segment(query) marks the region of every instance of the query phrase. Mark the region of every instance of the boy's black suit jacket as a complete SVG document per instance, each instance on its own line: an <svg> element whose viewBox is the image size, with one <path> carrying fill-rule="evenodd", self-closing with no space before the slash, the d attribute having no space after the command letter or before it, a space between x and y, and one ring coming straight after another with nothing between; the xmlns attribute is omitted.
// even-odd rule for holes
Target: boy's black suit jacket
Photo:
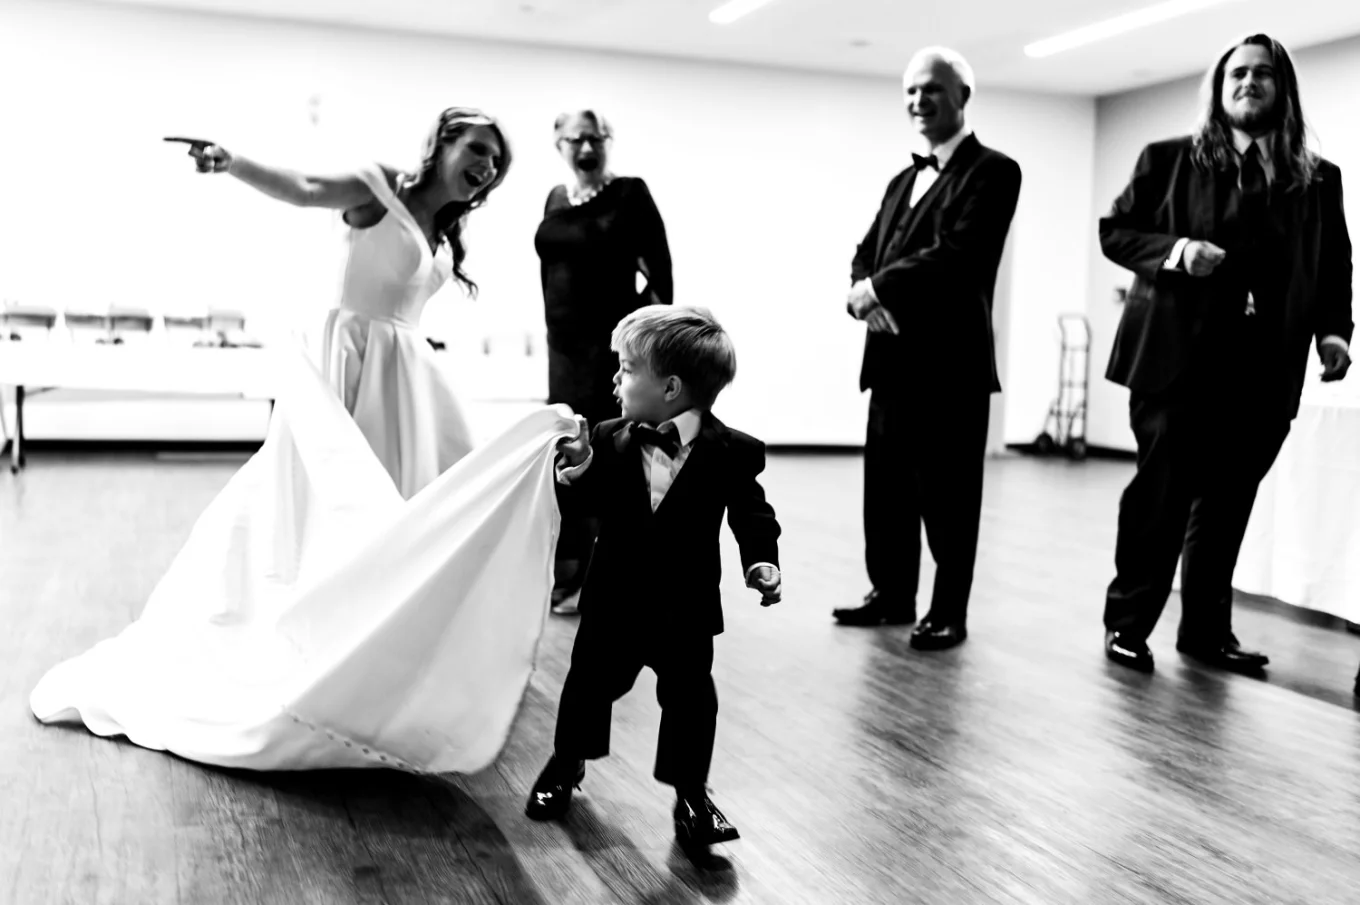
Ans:
<svg viewBox="0 0 1360 905"><path fill-rule="evenodd" d="M564 507L600 518L600 532L578 604L583 617L599 625L605 619L619 627L684 635L720 635L724 626L719 585L721 574L720 534L724 511L739 545L743 570L762 562L778 566L777 540L782 530L757 478L766 465L764 443L729 427L707 413L687 458L657 510L653 512L639 444L632 440L632 422L617 418L596 425L591 433L592 463L571 485L557 485Z"/></svg>

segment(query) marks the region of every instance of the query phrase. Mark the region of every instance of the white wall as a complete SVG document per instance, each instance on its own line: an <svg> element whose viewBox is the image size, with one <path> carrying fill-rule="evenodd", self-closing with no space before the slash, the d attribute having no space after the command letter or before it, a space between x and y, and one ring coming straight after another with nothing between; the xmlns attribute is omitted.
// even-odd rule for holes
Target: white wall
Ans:
<svg viewBox="0 0 1360 905"><path fill-rule="evenodd" d="M1004 438L1006 443L1030 443L1043 430L1045 415L1056 393L1059 356L1057 317L1064 313L1081 313L1086 310L1089 257L1084 250L1088 241L1095 130L1093 100L1013 94L1004 99L1005 118L998 115L995 131L990 125L983 134L985 140L1005 126L1004 135L990 140L1020 163L1023 172L1022 195L1010 236L1009 285L998 282L998 308L1009 305L1009 317L996 325L1004 336L999 352L1006 364L1002 374L1005 416Z"/></svg>
<svg viewBox="0 0 1360 905"><path fill-rule="evenodd" d="M515 170L471 228L469 269L483 288L475 304L451 291L430 305L426 328L471 357L488 334L498 355L522 355L525 333L541 349L541 299L532 240L546 192L566 174L551 145L550 122L562 109L589 104L607 112L616 127L615 169L647 178L668 225L676 267L677 301L713 307L737 341L741 366L737 383L720 402L720 415L774 443L860 444L865 401L856 388L863 330L842 312L850 258L892 176L914 146L896 81L554 50L43 0L9 0L0 6L0 82L6 86L5 139L1 144L0 296L55 304L129 302L162 309L206 302L244 307L266 333L314 321L331 300L335 228L331 215L280 206L225 178L197 177L180 149L160 143L166 133L205 136L263 160L304 168L330 168L374 157L402 167L413 164L433 115L449 103L482 106L503 119L515 146ZM1055 386L1054 315L1086 307L1094 101L982 90L972 120L982 140L1020 160L1025 182L1004 282L997 288L1007 441L1033 439ZM48 406L44 400L28 410L31 436L81 436L89 405ZM113 421L126 433L164 435L154 404ZM544 388L543 362L528 360L520 383ZM959 346L959 367L974 367L979 350ZM496 386L478 386L476 395L499 396ZM225 432L229 416L210 419Z"/></svg>
<svg viewBox="0 0 1360 905"><path fill-rule="evenodd" d="M1092 364L1091 412L1088 439L1089 444L1132 451L1137 447L1128 424L1128 391L1103 378L1122 308L1115 300L1115 289L1132 284L1131 274L1105 260L1099 249L1095 223L1125 186L1139 152L1147 142L1188 133L1198 110L1200 78L1196 77L1100 99L1097 103L1093 210L1086 236L1091 260L1088 316L1095 336ZM1302 106L1315 134L1319 152L1342 168L1351 189L1347 196L1347 217L1353 241L1360 243L1360 190L1355 187L1360 175L1360 121L1356 119L1355 86L1360 84L1360 37L1292 53L1300 81ZM1320 364L1315 364L1308 377L1313 380Z"/></svg>

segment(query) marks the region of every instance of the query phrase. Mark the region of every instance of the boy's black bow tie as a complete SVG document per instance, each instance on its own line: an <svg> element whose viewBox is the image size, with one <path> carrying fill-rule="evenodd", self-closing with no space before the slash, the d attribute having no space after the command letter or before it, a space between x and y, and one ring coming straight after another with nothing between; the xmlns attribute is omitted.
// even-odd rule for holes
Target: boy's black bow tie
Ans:
<svg viewBox="0 0 1360 905"><path fill-rule="evenodd" d="M938 159L935 155L922 156L913 152L912 157L914 166L918 171L927 168L931 168L940 171Z"/></svg>
<svg viewBox="0 0 1360 905"><path fill-rule="evenodd" d="M676 456L680 447L678 433L673 424L668 423L660 429L641 424L634 423L630 426L631 442L646 445L656 446L672 458Z"/></svg>

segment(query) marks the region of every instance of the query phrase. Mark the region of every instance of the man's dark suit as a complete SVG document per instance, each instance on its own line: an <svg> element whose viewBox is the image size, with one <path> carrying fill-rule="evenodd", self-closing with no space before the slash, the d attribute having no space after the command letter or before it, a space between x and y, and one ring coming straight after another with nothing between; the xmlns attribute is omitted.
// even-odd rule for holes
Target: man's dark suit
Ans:
<svg viewBox="0 0 1360 905"><path fill-rule="evenodd" d="M1098 226L1106 258L1136 274L1111 352L1106 378L1129 388L1131 424L1138 443L1138 472L1121 499L1115 577L1107 594L1105 627L1140 641L1152 631L1169 595L1178 557L1183 553L1181 644L1200 648L1231 643L1231 578L1259 482L1269 470L1297 412L1312 340L1330 336L1351 339L1351 248L1344 217L1339 169L1323 159L1310 186L1292 187L1282 162L1275 162L1276 178L1258 203L1239 184L1238 168L1219 170L1196 166L1189 137L1153 143L1140 154L1130 183ZM1224 261L1207 277L1164 266L1180 238L1208 241L1226 250ZM1246 314L1249 292L1256 312Z"/></svg>
<svg viewBox="0 0 1360 905"><path fill-rule="evenodd" d="M596 425L591 435L592 463L582 476L560 494L597 515L602 527L580 598L581 620L559 708L555 751L564 760L593 759L608 754L612 703L629 691L644 665L657 673L657 692L662 714L655 773L657 780L679 786L702 787L707 778L716 729L717 699L711 676L713 637L723 631L720 536L724 513L737 540L744 570L759 562L778 566L779 525L757 478L765 466L764 444L707 414L682 468L654 513L638 444L631 437L631 422L617 419Z"/></svg>
<svg viewBox="0 0 1360 905"><path fill-rule="evenodd" d="M889 600L914 601L919 577L922 521L937 568L930 619L937 624L964 624L972 583L982 496L982 477L991 393L999 391L992 322L993 291L1022 182L1019 164L970 135L959 144L934 183L912 208L910 201L918 170L908 167L890 182L880 209L853 259L851 282L870 279L878 300L895 319L901 333L869 332L863 360L860 389L872 391L866 443L864 512L867 570L874 589Z"/></svg>

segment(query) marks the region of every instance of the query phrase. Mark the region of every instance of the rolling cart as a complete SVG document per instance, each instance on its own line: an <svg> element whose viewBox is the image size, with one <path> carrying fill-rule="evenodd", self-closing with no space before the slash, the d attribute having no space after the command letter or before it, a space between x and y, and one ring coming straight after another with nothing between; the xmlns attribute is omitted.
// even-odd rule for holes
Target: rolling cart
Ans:
<svg viewBox="0 0 1360 905"><path fill-rule="evenodd" d="M1088 319L1081 314L1063 314L1058 316L1060 352L1058 393L1049 410L1042 433L1035 439L1035 450L1041 455L1050 455L1061 449L1071 458L1080 461L1087 455L1086 434L1090 364L1091 331Z"/></svg>

